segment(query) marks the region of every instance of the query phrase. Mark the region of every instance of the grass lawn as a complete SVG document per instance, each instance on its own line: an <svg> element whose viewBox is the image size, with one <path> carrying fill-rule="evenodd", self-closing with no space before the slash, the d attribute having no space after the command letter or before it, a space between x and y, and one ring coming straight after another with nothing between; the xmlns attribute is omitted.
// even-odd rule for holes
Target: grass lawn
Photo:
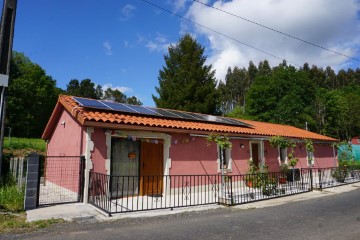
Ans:
<svg viewBox="0 0 360 240"><path fill-rule="evenodd" d="M64 222L64 220L58 219L42 220L31 222L26 222L26 214L25 212L14 214L15 213L10 213L0 212L0 235L3 234L7 234L12 233L10 234L23 233L30 232L35 230L48 227L55 224Z"/></svg>
<svg viewBox="0 0 360 240"><path fill-rule="evenodd" d="M26 214L23 209L24 201L24 189L19 189L12 178L7 175L1 178L0 179L0 234L19 233L29 232L38 229L47 227L54 224L64 222L63 220L45 220L30 222L26 222Z"/></svg>
<svg viewBox="0 0 360 240"><path fill-rule="evenodd" d="M13 137L9 139L10 138L5 137L4 140L4 148L11 149L33 149L41 151L45 151L46 149L46 145L45 141L41 139L29 138L19 138Z"/></svg>

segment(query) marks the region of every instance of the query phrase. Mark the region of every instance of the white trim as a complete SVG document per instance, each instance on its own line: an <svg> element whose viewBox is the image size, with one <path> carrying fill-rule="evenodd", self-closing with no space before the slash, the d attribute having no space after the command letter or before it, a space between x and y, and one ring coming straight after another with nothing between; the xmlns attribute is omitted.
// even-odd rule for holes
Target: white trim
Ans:
<svg viewBox="0 0 360 240"><path fill-rule="evenodd" d="M160 139L164 139L163 156L164 175L169 175L171 166L172 165L170 155L171 139L171 135L170 135L163 133L154 132L142 131L134 131L122 130L114 131L121 133L121 135L117 134L110 134L112 133L111 129L106 132L107 142L109 141L110 142L107 146L107 150L109 161L110 159L109 166L110 164L111 160L111 138L114 137L119 137L122 135L126 135L133 136L137 138L145 138ZM163 184L164 182L163 190L164 188L167 192L166 185L167 180L166 182L165 176L164 179ZM109 168L109 175L110 173L110 167Z"/></svg>
<svg viewBox="0 0 360 240"><path fill-rule="evenodd" d="M254 141L249 141L250 158L250 161L253 161L252 150L252 144L258 144L258 149L259 165L258 167L264 166L265 164L264 146L264 141L262 140L258 141L252 140Z"/></svg>
<svg viewBox="0 0 360 240"><path fill-rule="evenodd" d="M312 157L311 166L309 163L309 157L308 159L309 153L307 149L306 151L306 155L307 165L308 167L313 166L314 166L315 160L314 152L312 152Z"/></svg>
<svg viewBox="0 0 360 240"><path fill-rule="evenodd" d="M282 165L281 158L281 147L278 147L278 161L280 167ZM285 159L284 164L288 164L288 148L287 147L282 149L285 149Z"/></svg>
<svg viewBox="0 0 360 240"><path fill-rule="evenodd" d="M110 172L111 166L111 133L107 131L108 132L105 132L106 137L106 141L107 155L105 161L105 166L106 174L109 175L112 173Z"/></svg>
<svg viewBox="0 0 360 240"><path fill-rule="evenodd" d="M227 163L228 163L226 168L223 169L227 172L232 172L232 158L231 153L232 148L226 148L225 151L225 155ZM220 147L217 143L217 172L219 173L223 172L221 171L220 152Z"/></svg>
<svg viewBox="0 0 360 240"><path fill-rule="evenodd" d="M85 152L85 172L84 191L84 203L86 203L88 202L88 198L89 180L89 173L92 168L93 170L93 164L91 158L91 153L94 149L94 143L91 139L91 136L94 131L94 128L92 127L87 127L86 134L85 147L86 145Z"/></svg>

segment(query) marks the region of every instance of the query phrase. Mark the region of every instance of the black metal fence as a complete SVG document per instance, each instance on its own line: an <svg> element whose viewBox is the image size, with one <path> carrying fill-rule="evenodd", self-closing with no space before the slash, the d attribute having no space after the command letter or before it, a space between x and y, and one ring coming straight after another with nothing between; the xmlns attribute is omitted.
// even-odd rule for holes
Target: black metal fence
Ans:
<svg viewBox="0 0 360 240"><path fill-rule="evenodd" d="M176 175L146 176L111 176L90 171L89 203L99 208L110 215L114 213L149 210L160 209L170 209L181 207L214 204L218 204L233 205L296 194L310 191L312 190L311 171L306 169L302 170L291 171L287 174L278 172L276 173L263 173L240 175L229 175L225 176L217 175Z"/></svg>
<svg viewBox="0 0 360 240"><path fill-rule="evenodd" d="M315 168L311 169L313 173L313 187L321 190L321 189L339 186L356 182L360 182L360 166L339 166L341 167L325 168Z"/></svg>
<svg viewBox="0 0 360 240"><path fill-rule="evenodd" d="M40 157L40 168L38 192L38 206L57 204L64 203L78 202L82 201L83 195L85 158L81 156L48 156L44 157Z"/></svg>

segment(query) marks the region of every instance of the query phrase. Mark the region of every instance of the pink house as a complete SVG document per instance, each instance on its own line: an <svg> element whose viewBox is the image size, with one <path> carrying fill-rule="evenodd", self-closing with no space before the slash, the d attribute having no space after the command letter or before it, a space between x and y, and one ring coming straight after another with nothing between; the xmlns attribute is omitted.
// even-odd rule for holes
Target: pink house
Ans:
<svg viewBox="0 0 360 240"><path fill-rule="evenodd" d="M56 106L41 138L47 140L47 156L77 156L84 155L86 159L85 178L87 182L90 171L114 176L132 176L141 177L136 182L132 182L131 186L137 188L140 195L146 195L149 188L154 189L154 183L142 182L141 176L186 175L205 175L218 174L222 171L221 166L228 175L236 175L248 173L250 159L257 165L267 165L270 171L279 171L279 166L288 161L287 156L290 150L271 147L268 139L273 136L282 136L296 142L295 154L299 159L296 168L309 168L308 156L314 156L311 164L317 167L335 167L337 163L334 149L332 145L336 140L332 138L290 126L245 120L218 117L200 114L130 105L60 95ZM205 138L212 133L228 136L232 144L232 148L226 150L221 158L219 147L214 143L209 144ZM314 152L310 153L305 149L304 139L311 139L314 145ZM85 187L90 183L85 182ZM162 186L157 182L156 186ZM156 191L162 191L161 187ZM220 159L224 159L222 164Z"/></svg>

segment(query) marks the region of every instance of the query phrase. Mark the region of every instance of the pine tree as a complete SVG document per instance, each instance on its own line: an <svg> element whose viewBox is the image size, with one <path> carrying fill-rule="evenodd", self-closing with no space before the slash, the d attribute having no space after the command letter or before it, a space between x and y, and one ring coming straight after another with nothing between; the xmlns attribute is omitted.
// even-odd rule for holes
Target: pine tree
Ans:
<svg viewBox="0 0 360 240"><path fill-rule="evenodd" d="M215 73L212 69L211 65L205 65L206 58L204 55L204 48L192 37L188 33L183 37L182 37L176 45L171 45L168 50L168 54L164 56L165 61L165 65L162 70L159 71L159 87L155 87L159 96L152 96L157 107L209 114L216 114L218 109L218 100L216 86Z"/></svg>

